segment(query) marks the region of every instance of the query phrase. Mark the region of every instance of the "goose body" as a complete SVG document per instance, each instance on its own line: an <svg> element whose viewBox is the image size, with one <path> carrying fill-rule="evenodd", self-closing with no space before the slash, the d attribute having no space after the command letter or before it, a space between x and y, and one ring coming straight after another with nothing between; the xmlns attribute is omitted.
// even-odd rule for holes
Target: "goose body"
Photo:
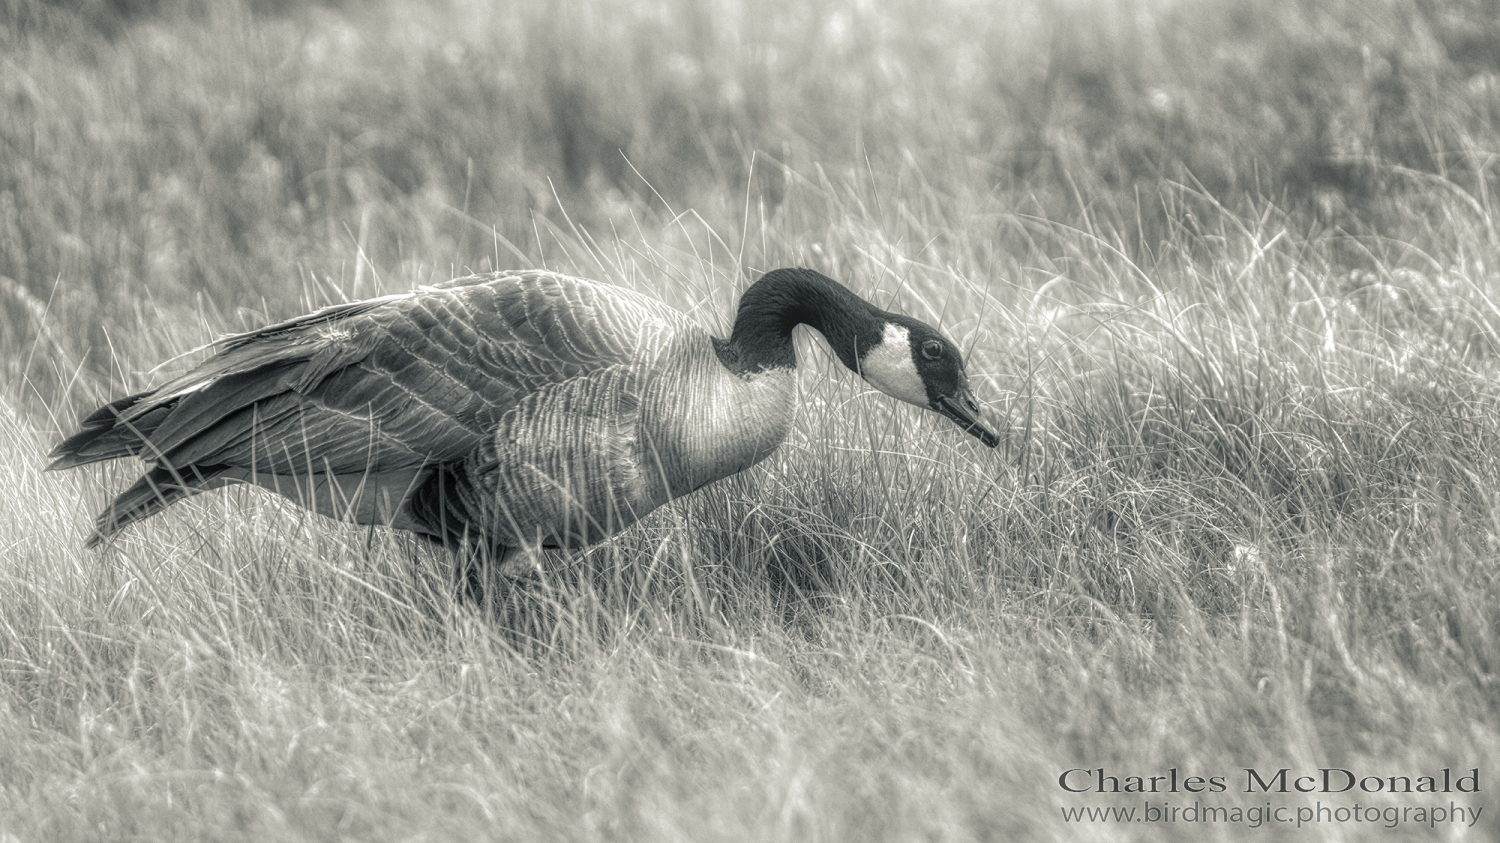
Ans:
<svg viewBox="0 0 1500 843"><path fill-rule="evenodd" d="M730 338L715 338L681 313L653 299L621 288L541 271L474 276L404 294L339 305L218 341L216 355L159 388L114 401L91 414L52 453L54 470L132 455L145 460L150 470L98 517L91 546L188 495L234 482L265 487L323 515L364 524L387 525L499 556L517 547L580 546L608 537L668 501L760 462L780 444L790 427L796 386L792 328L801 323L819 330L843 362L888 394L944 413L991 447L997 436L979 421L957 349L933 329L911 318L878 310L832 280L805 269L768 272L744 294Z"/></svg>

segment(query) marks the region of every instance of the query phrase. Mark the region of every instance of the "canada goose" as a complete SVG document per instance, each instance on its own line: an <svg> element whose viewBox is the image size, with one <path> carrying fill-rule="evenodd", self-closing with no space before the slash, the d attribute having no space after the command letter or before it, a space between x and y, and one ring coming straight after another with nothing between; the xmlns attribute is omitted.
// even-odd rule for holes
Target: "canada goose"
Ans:
<svg viewBox="0 0 1500 843"><path fill-rule="evenodd" d="M215 342L216 355L157 389L114 400L82 420L79 431L54 448L49 471L128 456L141 457L151 469L98 517L90 548L188 495L232 483L251 483L271 490L321 514L358 523L393 526L498 559L520 547L585 545L612 535L673 498L750 467L770 454L788 434L795 395L793 329L801 323L820 331L842 363L894 398L942 413L991 448L999 437L980 420L958 349L935 329L910 317L877 309L834 280L808 269L780 269L765 274L743 294L730 338L713 337L683 314L649 297L616 287L538 270L473 276L403 294L338 305ZM477 596L478 574L469 563L466 586Z"/></svg>

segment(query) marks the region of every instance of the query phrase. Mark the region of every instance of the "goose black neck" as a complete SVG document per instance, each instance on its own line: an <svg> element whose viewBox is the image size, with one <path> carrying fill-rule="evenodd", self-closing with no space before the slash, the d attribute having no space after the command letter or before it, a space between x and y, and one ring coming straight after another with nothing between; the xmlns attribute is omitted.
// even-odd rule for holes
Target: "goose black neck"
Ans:
<svg viewBox="0 0 1500 843"><path fill-rule="evenodd" d="M715 349L722 363L737 374L748 375L770 369L796 367L796 358L792 335L795 326L805 324L820 332L843 363L852 370L858 371L860 353L880 343L886 315L833 279L811 270L798 268L783 268L766 273L746 290L741 300L731 336L728 340L715 339Z"/></svg>

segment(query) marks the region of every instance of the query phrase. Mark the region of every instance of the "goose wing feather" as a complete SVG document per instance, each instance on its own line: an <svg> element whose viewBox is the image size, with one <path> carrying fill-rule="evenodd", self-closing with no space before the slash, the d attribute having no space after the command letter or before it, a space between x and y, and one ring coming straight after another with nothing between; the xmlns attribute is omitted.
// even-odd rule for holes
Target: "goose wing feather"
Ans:
<svg viewBox="0 0 1500 843"><path fill-rule="evenodd" d="M111 404L116 423L91 416L77 439L92 431L92 441L57 450L55 468L131 454L169 466L226 465L273 473L352 472L459 460L476 447L506 412L537 390L611 365L628 364L641 352L643 335L677 328L683 317L666 306L626 290L539 271L468 278L411 293L337 306L218 341L218 354L149 394Z"/></svg>

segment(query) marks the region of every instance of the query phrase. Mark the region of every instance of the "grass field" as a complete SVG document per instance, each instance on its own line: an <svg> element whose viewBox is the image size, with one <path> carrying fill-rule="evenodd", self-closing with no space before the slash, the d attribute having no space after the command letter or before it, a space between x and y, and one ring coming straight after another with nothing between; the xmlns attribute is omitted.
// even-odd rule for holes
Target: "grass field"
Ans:
<svg viewBox="0 0 1500 843"><path fill-rule="evenodd" d="M1107 0L978 3L601 0L435 4L0 0L0 770L0 840L1317 840L1500 839L1500 470L1500 15L1491 3ZM318 306L490 269L542 266L649 291L725 333L739 292L761 271L785 264L817 267L883 305L940 324L969 354L969 370L1006 442L989 452L939 418L874 395L807 339L798 418L787 444L761 466L668 507L610 543L565 559L494 617L453 603L450 561L390 532L338 525L251 490L202 495L144 523L98 554L81 547L91 518L137 471L125 465L43 475L44 453L97 402L158 383L208 339ZM1058 778L1075 767L1118 777L1223 777L1223 793L1070 793ZM1247 769L1294 778L1331 767L1381 779L1382 792L1246 793ZM1065 819L1076 808L1187 808L1225 808L1212 822ZM1478 774L1479 793L1384 793L1444 770Z"/></svg>

